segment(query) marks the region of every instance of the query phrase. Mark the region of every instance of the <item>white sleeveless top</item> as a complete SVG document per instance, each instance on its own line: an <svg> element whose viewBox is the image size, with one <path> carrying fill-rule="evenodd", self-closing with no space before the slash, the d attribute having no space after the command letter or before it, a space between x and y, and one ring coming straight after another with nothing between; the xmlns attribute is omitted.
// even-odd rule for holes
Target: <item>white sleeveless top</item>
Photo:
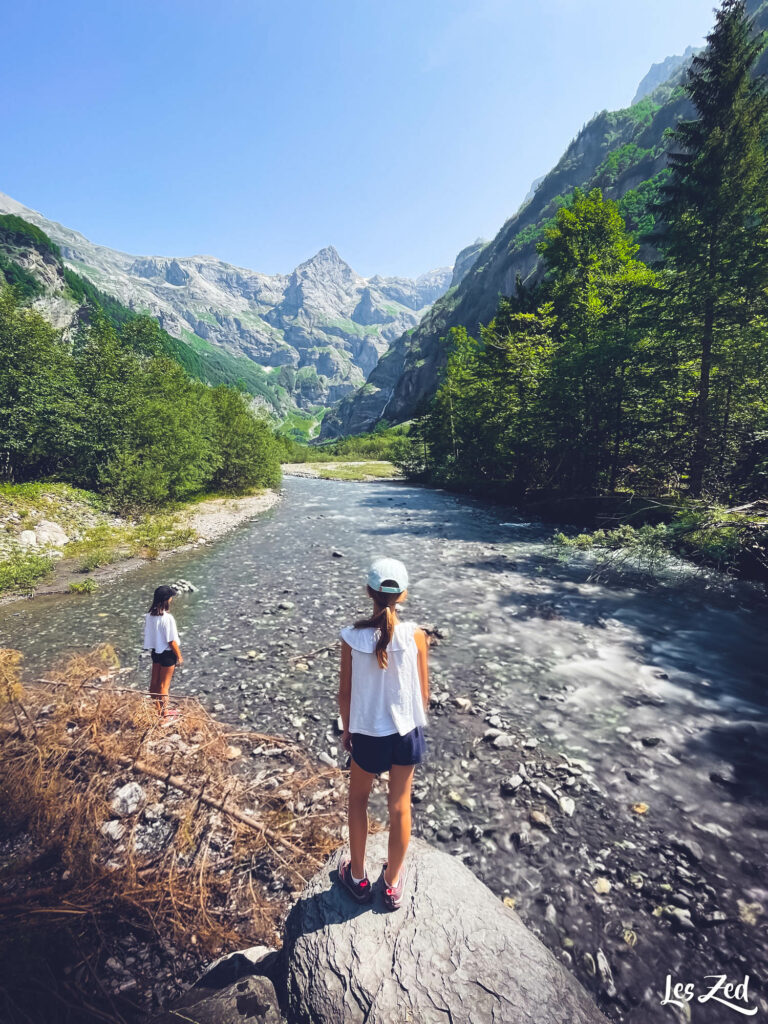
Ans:
<svg viewBox="0 0 768 1024"><path fill-rule="evenodd" d="M359 629L349 626L340 630L340 636L352 649L352 672L349 732L375 736L389 735L396 732L403 735L426 723L418 672L418 649L413 635L420 626L411 622L398 622L387 650L388 666L381 669L375 654L375 648L380 632L377 628L369 627Z"/></svg>

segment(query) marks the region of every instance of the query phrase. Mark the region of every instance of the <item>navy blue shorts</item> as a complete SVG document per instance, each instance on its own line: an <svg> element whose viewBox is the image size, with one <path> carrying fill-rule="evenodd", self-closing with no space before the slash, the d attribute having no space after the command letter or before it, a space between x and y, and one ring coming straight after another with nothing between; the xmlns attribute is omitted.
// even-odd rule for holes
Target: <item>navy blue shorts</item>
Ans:
<svg viewBox="0 0 768 1024"><path fill-rule="evenodd" d="M165 667L175 666L178 660L172 649L168 649L165 651L158 653L153 649L151 654L152 662Z"/></svg>
<svg viewBox="0 0 768 1024"><path fill-rule="evenodd" d="M351 733L352 757L361 769L372 774L380 774L389 770L393 765L406 766L420 764L424 759L426 747L423 727L419 726L403 736L397 733L381 736L372 736L360 733Z"/></svg>

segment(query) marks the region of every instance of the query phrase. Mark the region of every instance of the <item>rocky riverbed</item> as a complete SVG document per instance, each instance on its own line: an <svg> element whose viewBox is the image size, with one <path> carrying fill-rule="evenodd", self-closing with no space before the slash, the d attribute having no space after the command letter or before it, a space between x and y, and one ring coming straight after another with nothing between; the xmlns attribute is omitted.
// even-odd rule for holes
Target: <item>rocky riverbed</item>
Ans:
<svg viewBox="0 0 768 1024"><path fill-rule="evenodd" d="M764 669L768 645L750 590L680 573L653 587L642 580L591 582L589 560L554 557L544 527L474 500L399 484L286 479L285 500L263 519L205 549L175 558L171 571L199 587L176 601L186 663L173 686L204 701L219 719L236 725L284 734L328 763L341 764L335 709L338 627L365 612L363 569L371 556L383 551L405 559L413 576L406 616L434 628L429 760L417 775L414 796L414 830L461 859L500 897L513 902L523 919L596 996L608 1017L627 1024L681 1020L722 1024L724 1008L713 1002L662 1006L667 977L705 992L707 975L721 974L738 983L748 974L751 1003L759 1006L768 966L765 935L765 713ZM147 595L160 579L156 568L145 567L77 605L77 644L109 638L120 648L123 664L140 666L138 631ZM27 649L30 667L73 642L72 608L53 598L24 604L0 620L11 645ZM374 813L384 814L381 785L374 799Z"/></svg>

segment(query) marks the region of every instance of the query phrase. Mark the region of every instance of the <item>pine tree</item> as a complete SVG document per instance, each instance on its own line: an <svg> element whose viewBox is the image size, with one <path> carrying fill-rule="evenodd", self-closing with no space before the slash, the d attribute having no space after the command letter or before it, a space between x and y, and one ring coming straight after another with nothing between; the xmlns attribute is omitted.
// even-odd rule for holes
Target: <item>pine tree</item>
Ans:
<svg viewBox="0 0 768 1024"><path fill-rule="evenodd" d="M768 131L768 94L764 76L754 74L755 63L765 47L764 33L755 34L743 0L723 0L705 51L693 59L684 87L698 114L695 120L681 121L671 136L674 150L669 154L670 177L661 189L662 197L654 209L661 222L656 236L670 270L670 299L675 303L679 335L693 345L690 355L696 364L695 400L689 485L691 493L698 496L706 485L713 454L713 408L721 402L714 390L728 391L728 366L733 364L731 350L762 297L761 293L768 283L768 163L765 156Z"/></svg>

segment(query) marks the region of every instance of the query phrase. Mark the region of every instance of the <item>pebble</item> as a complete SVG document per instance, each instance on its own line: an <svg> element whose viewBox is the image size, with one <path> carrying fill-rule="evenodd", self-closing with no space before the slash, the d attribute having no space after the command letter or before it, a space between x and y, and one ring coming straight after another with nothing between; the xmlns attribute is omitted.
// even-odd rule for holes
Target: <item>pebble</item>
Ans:
<svg viewBox="0 0 768 1024"><path fill-rule="evenodd" d="M335 768L338 767L336 760L322 750L318 755L318 759L322 763L329 767Z"/></svg>
<svg viewBox="0 0 768 1024"><path fill-rule="evenodd" d="M523 783L523 778L518 774L513 774L513 775L502 781L500 785L500 790L503 795L513 795Z"/></svg>
<svg viewBox="0 0 768 1024"><path fill-rule="evenodd" d="M524 739L523 746L524 749L535 749L538 745L538 740L532 737Z"/></svg>
<svg viewBox="0 0 768 1024"><path fill-rule="evenodd" d="M601 894L607 894L611 889L611 883L606 877L598 877L593 883L593 888L596 893Z"/></svg>
<svg viewBox="0 0 768 1024"><path fill-rule="evenodd" d="M531 823L538 826L552 829L552 824L548 815L544 812L536 810L532 810L529 816Z"/></svg>
<svg viewBox="0 0 768 1024"><path fill-rule="evenodd" d="M133 781L126 784L117 790L111 803L111 808L119 817L129 816L137 812L146 801L146 795L142 787L137 782Z"/></svg>
<svg viewBox="0 0 768 1024"><path fill-rule="evenodd" d="M506 733L501 733L492 739L492 746L496 749L508 749L515 746L515 741L512 736Z"/></svg>
<svg viewBox="0 0 768 1024"><path fill-rule="evenodd" d="M105 822L101 827L101 833L106 837L110 839L114 842L118 842L124 835L126 828L124 823L116 819Z"/></svg>
<svg viewBox="0 0 768 1024"><path fill-rule="evenodd" d="M701 861L704 855L702 848L696 841L674 835L669 838L670 844L675 848L681 851L691 860L695 862Z"/></svg>
<svg viewBox="0 0 768 1024"><path fill-rule="evenodd" d="M544 782L539 781L534 784L537 791L548 799L557 806L559 806L559 799L552 789Z"/></svg>
<svg viewBox="0 0 768 1024"><path fill-rule="evenodd" d="M694 930L694 925L691 919L690 910L677 907L670 911L670 915L675 922L678 928L682 930Z"/></svg>
<svg viewBox="0 0 768 1024"><path fill-rule="evenodd" d="M573 816L575 809L575 803L573 799L566 796L560 797L558 802L561 812L569 817Z"/></svg>
<svg viewBox="0 0 768 1024"><path fill-rule="evenodd" d="M596 953L597 968L599 970L601 981L608 996L612 997L616 995L616 990L611 969L608 961L602 949L598 949Z"/></svg>
<svg viewBox="0 0 768 1024"><path fill-rule="evenodd" d="M474 810L476 806L476 802L474 798L470 797L466 797L454 790L448 792L448 799L452 802L468 810Z"/></svg>

